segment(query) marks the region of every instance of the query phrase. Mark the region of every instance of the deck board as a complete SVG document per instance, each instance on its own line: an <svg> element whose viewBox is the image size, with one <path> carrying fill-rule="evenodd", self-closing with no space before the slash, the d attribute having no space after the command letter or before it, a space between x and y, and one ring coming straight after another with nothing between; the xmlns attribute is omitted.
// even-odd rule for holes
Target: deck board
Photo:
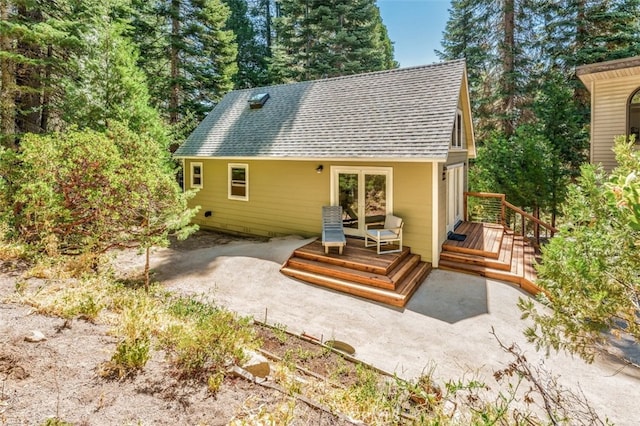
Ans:
<svg viewBox="0 0 640 426"><path fill-rule="evenodd" d="M458 234L462 234L466 235L465 241L446 240L443 245L444 250L495 258L499 257L502 240L504 233L504 229L499 225L474 222L463 222L454 230Z"/></svg>
<svg viewBox="0 0 640 426"><path fill-rule="evenodd" d="M456 241L448 240L443 243L439 266L443 269L447 269L479 275L512 283L533 294L538 294L542 290L535 285L536 277L535 263L536 257L535 249L521 236L517 236L510 230L506 230L500 225L469 222L463 222L456 229L456 233L466 234L467 238L463 241Z"/></svg>
<svg viewBox="0 0 640 426"><path fill-rule="evenodd" d="M421 260L420 256L412 253L408 246L398 253L377 254L375 247L365 247L363 239L347 238L347 243L341 255L332 249L328 254L324 252L321 242L317 240L295 250L282 267L281 272L294 278L313 284L394 306L403 307L421 284L431 270L431 264Z"/></svg>

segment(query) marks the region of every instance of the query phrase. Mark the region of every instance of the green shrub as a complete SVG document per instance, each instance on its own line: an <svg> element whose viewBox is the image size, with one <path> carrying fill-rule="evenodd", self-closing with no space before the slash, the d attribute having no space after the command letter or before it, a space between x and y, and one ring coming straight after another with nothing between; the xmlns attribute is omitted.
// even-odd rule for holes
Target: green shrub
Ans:
<svg viewBox="0 0 640 426"><path fill-rule="evenodd" d="M219 387L224 373L229 365L241 363L244 357L244 348L256 347L256 339L250 318L239 318L229 311L206 304L193 299L176 299L167 310L177 319L181 320L166 329L161 336L161 346L168 354L172 364L177 368L182 377L205 381L209 384L209 389L213 391Z"/></svg>

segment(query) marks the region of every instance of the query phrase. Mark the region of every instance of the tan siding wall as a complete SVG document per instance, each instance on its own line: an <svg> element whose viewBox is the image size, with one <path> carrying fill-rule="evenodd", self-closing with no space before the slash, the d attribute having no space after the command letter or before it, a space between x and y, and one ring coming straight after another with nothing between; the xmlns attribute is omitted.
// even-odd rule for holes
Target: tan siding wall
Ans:
<svg viewBox="0 0 640 426"><path fill-rule="evenodd" d="M321 206L330 204L331 194L331 166L393 167L393 191L394 213L405 220L404 237L405 244L411 247L413 252L421 255L427 261L431 260L432 208L432 195L431 163L335 163L323 162L324 170L321 174L314 171L319 162L296 161L235 161L203 159L194 161L203 163L203 187L190 202L191 206L200 205L201 209L193 221L203 227L233 232L264 236L301 235L305 237L318 236L321 231ZM227 170L230 162L249 165L249 201L231 200L227 198L228 185ZM190 183L190 160L185 160L185 183ZM208 210L213 214L208 219L203 215Z"/></svg>
<svg viewBox="0 0 640 426"><path fill-rule="evenodd" d="M596 81L593 87L592 99L596 102L592 107L592 131L591 162L596 164L600 163L609 171L616 166L614 153L612 152L614 137L626 134L627 116L627 102L631 94L640 87L640 75L616 78L610 80Z"/></svg>

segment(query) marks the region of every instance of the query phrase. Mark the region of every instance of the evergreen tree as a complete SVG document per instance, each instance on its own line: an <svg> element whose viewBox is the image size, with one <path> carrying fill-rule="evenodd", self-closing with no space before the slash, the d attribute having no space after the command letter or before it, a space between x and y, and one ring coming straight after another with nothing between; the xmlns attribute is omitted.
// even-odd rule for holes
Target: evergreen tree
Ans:
<svg viewBox="0 0 640 426"><path fill-rule="evenodd" d="M128 26L121 20L113 16L113 6L119 4L111 0L105 0L100 14L96 14L91 26L93 30L87 34L89 40L82 58L78 63L77 71L73 78L65 79L65 100L62 108L64 120L81 128L89 128L100 131L106 130L111 122L126 122L132 131L149 134L162 146L168 146L168 133L158 111L152 106L145 76L143 72L137 67L138 53L132 42L123 35Z"/></svg>
<svg viewBox="0 0 640 426"><path fill-rule="evenodd" d="M475 122L475 129L477 137L481 141L499 128L500 106L499 68L500 64L497 35L494 29L498 24L497 20L498 14L495 3L490 0L452 0L442 42L443 50L435 52L442 60L465 59L467 64L470 95Z"/></svg>
<svg viewBox="0 0 640 426"><path fill-rule="evenodd" d="M238 68L236 61L237 49L233 32L227 28L227 21L230 15L229 8L220 0L156 0L148 2L141 0L135 0L133 10L132 36L144 54L139 59L139 64L144 70L148 79L153 102L165 112L171 124L177 124L186 119L194 118L197 123L224 94L233 88L233 78Z"/></svg>
<svg viewBox="0 0 640 426"><path fill-rule="evenodd" d="M345 75L392 68L397 66L392 55L392 46L381 19L379 11L373 0L334 0L330 1L310 0L284 0L279 3L281 16L275 19L276 39L271 66L272 79L284 81L293 80L305 80Z"/></svg>
<svg viewBox="0 0 640 426"><path fill-rule="evenodd" d="M87 21L87 17L92 15L96 1L62 0L54 2L36 2L25 0L2 0L0 4L0 54L2 58L0 87L1 117L0 121L2 138L7 146L14 146L18 143L19 135L28 132L43 132L48 131L57 117L56 103L63 94L59 83L63 77L74 74L75 58L82 52Z"/></svg>
<svg viewBox="0 0 640 426"><path fill-rule="evenodd" d="M267 61L269 55L268 48L266 43L261 43L255 21L251 20L249 8L246 0L224 0L230 9L231 14L227 22L227 28L235 34L238 50L237 59L238 71L234 78L234 84L235 88L244 88L260 86L268 84Z"/></svg>

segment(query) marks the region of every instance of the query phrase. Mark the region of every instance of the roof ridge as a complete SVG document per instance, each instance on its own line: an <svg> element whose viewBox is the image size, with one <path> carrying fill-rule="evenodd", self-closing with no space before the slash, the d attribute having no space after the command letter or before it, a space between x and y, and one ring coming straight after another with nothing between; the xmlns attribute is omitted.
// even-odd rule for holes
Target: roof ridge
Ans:
<svg viewBox="0 0 640 426"><path fill-rule="evenodd" d="M238 92L257 91L261 89L272 88L286 86L292 86L312 83L336 81L340 80L355 79L376 75L397 73L421 69L434 68L444 66L451 66L458 63L466 63L465 58L456 59L428 64L382 70L331 77L287 83L282 83L264 86L259 86L251 88L239 89L232 90L232 92Z"/></svg>

